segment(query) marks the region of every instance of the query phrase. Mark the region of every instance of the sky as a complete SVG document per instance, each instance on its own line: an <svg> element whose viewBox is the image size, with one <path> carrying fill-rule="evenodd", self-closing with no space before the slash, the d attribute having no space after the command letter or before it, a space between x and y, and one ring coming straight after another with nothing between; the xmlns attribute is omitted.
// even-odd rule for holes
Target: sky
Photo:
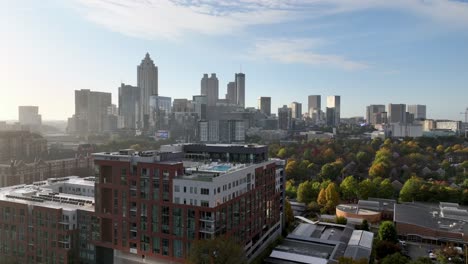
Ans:
<svg viewBox="0 0 468 264"><path fill-rule="evenodd" d="M38 105L43 120L64 120L74 114L74 90L88 89L113 93L113 104L118 104L118 88L122 82L136 86L137 66L148 51L159 70L159 94L176 98L189 98L200 93L200 80L204 73L216 73L219 79L220 97L224 98L227 83L234 80L234 73L241 71L246 74L246 106L257 107L258 96L272 96L272 110L295 101L303 104L303 112L307 112L307 95L322 94L322 106L326 107L326 95L341 95L341 117L364 116L366 105L395 103L427 104L427 118L463 120L463 111L468 107L468 0L185 0L0 0L0 120L17 120L18 105Z"/></svg>

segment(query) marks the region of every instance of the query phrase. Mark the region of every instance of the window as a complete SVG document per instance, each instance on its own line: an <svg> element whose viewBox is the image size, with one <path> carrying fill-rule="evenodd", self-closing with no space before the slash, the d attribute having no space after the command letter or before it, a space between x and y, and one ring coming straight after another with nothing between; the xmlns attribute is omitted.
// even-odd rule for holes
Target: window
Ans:
<svg viewBox="0 0 468 264"><path fill-rule="evenodd" d="M179 197L175 197L174 199L174 203L176 204L180 204L180 198Z"/></svg>
<svg viewBox="0 0 468 264"><path fill-rule="evenodd" d="M207 201L201 200L201 206L204 207L209 207L209 202Z"/></svg>
<svg viewBox="0 0 468 264"><path fill-rule="evenodd" d="M180 192L180 186L176 185L174 185L174 192Z"/></svg>
<svg viewBox="0 0 468 264"><path fill-rule="evenodd" d="M201 188L201 194L204 195L209 195L209 189L205 188Z"/></svg>

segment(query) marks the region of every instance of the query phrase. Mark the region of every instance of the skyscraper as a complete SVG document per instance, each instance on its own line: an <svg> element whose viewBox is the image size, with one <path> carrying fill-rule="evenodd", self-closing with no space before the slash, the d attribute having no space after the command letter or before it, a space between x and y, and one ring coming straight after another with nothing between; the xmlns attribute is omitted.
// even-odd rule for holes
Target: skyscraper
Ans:
<svg viewBox="0 0 468 264"><path fill-rule="evenodd" d="M260 97L258 100L258 109L263 113L269 116L271 115L271 97Z"/></svg>
<svg viewBox="0 0 468 264"><path fill-rule="evenodd" d="M42 122L41 115L38 114L39 107L37 106L20 106L18 107L19 117L19 123L22 125L27 125L31 126L38 129Z"/></svg>
<svg viewBox="0 0 468 264"><path fill-rule="evenodd" d="M311 95L309 96L308 97L308 113L310 118L315 122L316 122L321 119L320 112L321 114L321 96L319 95Z"/></svg>
<svg viewBox="0 0 468 264"><path fill-rule="evenodd" d="M216 106L216 102L218 101L219 97L219 83L218 78L217 78L215 73L212 73L210 77L208 77L208 74L204 74L202 79L201 80L201 95L206 95L208 100L207 102L208 106Z"/></svg>
<svg viewBox="0 0 468 264"><path fill-rule="evenodd" d="M103 120L107 113L107 109L111 104L111 93L99 92L91 91L88 89L83 89L81 90L75 90L75 116L77 120L83 121L79 127L80 132L98 133L103 131Z"/></svg>
<svg viewBox="0 0 468 264"><path fill-rule="evenodd" d="M237 104L237 98L236 83L234 82L229 82L227 85L227 93L226 98L229 103L233 104Z"/></svg>
<svg viewBox="0 0 468 264"><path fill-rule="evenodd" d="M150 105L150 96L154 95L158 95L158 69L155 65L153 61L147 52L146 55L139 66L137 66L137 86L141 89L140 94L140 128L148 128L149 123Z"/></svg>
<svg viewBox="0 0 468 264"><path fill-rule="evenodd" d="M406 105L404 104L389 104L388 107L388 123L406 123Z"/></svg>
<svg viewBox="0 0 468 264"><path fill-rule="evenodd" d="M138 128L138 123L140 115L140 96L141 91L140 88L122 83L119 89L118 107L119 115L124 117L124 128L130 129L134 129Z"/></svg>
<svg viewBox="0 0 468 264"><path fill-rule="evenodd" d="M243 73L236 73L235 76L236 92L237 100L237 104L240 106L245 107L245 74Z"/></svg>
<svg viewBox="0 0 468 264"><path fill-rule="evenodd" d="M302 104L297 102L292 102L290 105L290 107L292 111L292 118L295 119L301 119L302 117Z"/></svg>
<svg viewBox="0 0 468 264"><path fill-rule="evenodd" d="M334 95L336 96L327 96L327 108L328 108L333 108L333 125L335 126L339 125L340 121L340 115L341 103L340 96ZM329 111L328 109L327 110L327 114L328 116ZM329 117L327 116L327 120L329 120Z"/></svg>
<svg viewBox="0 0 468 264"><path fill-rule="evenodd" d="M370 105L366 107L366 122L373 125L378 124L383 122L382 117L382 113L386 112L385 111L385 105Z"/></svg>
<svg viewBox="0 0 468 264"><path fill-rule="evenodd" d="M292 114L291 108L289 108L285 105L284 104L282 108L278 108L278 125L279 129L285 130L289 130L291 128Z"/></svg>
<svg viewBox="0 0 468 264"><path fill-rule="evenodd" d="M426 119L426 105L408 105L408 111L409 113L414 115L414 119Z"/></svg>

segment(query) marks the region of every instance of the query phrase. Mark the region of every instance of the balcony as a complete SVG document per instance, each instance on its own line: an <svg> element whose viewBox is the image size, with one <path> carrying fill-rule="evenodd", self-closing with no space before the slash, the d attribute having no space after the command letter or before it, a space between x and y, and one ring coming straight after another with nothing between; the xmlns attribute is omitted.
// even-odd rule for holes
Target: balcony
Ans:
<svg viewBox="0 0 468 264"><path fill-rule="evenodd" d="M209 222L214 222L215 221L214 217L208 217L204 216L206 217L202 217L198 220L202 221Z"/></svg>

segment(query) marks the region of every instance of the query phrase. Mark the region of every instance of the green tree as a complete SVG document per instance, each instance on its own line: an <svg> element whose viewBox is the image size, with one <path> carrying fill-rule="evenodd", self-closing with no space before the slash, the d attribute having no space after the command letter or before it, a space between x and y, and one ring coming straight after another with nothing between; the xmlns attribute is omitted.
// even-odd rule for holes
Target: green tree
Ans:
<svg viewBox="0 0 468 264"><path fill-rule="evenodd" d="M371 161L371 157L368 153L363 151L359 151L356 155L356 158L359 163L367 166L370 162Z"/></svg>
<svg viewBox="0 0 468 264"><path fill-rule="evenodd" d="M302 202L307 204L311 202L316 200L320 190L320 185L318 182L306 181L300 184L299 184L297 192L297 198L299 202Z"/></svg>
<svg viewBox="0 0 468 264"><path fill-rule="evenodd" d="M365 231L369 231L370 230L368 221L365 219L362 221L361 227L360 229Z"/></svg>
<svg viewBox="0 0 468 264"><path fill-rule="evenodd" d="M337 224L346 225L347 223L347 218L343 217L344 216L340 216L335 218L335 223Z"/></svg>
<svg viewBox="0 0 468 264"><path fill-rule="evenodd" d="M208 263L219 264L227 264L248 263L245 255L245 251L239 243L235 242L233 238L225 237L218 237L214 239L209 239L197 240L193 243L187 260L191 264L204 264Z"/></svg>
<svg viewBox="0 0 468 264"><path fill-rule="evenodd" d="M434 262L428 257L420 257L415 260L409 262L408 264L433 264Z"/></svg>
<svg viewBox="0 0 468 264"><path fill-rule="evenodd" d="M352 200L357 198L358 190L358 183L356 179L352 176L349 176L345 178L340 185L340 189L342 194L342 198L345 200Z"/></svg>
<svg viewBox="0 0 468 264"><path fill-rule="evenodd" d="M340 175L343 167L342 162L337 161L337 162L328 163L322 166L321 170L320 175L323 179L328 179L332 181L336 180Z"/></svg>
<svg viewBox="0 0 468 264"><path fill-rule="evenodd" d="M384 264L407 264L410 260L406 257L402 255L399 253L394 253L394 254L387 256L384 258L383 258L381 263Z"/></svg>
<svg viewBox="0 0 468 264"><path fill-rule="evenodd" d="M378 197L383 198L389 199L393 197L395 191L389 179L386 179L381 182L380 182L378 194Z"/></svg>
<svg viewBox="0 0 468 264"><path fill-rule="evenodd" d="M376 258L378 259L382 259L389 255L391 255L393 254L401 251L401 248L396 244L392 242L387 241L377 240L375 244L375 248Z"/></svg>
<svg viewBox="0 0 468 264"><path fill-rule="evenodd" d="M130 148L131 149L135 150L136 151L142 151L143 149L140 144L133 144L135 145L131 145Z"/></svg>
<svg viewBox="0 0 468 264"><path fill-rule="evenodd" d="M420 192L422 184L422 180L420 178L413 176L405 182L401 190L399 196L401 201L404 202L410 202L414 200L420 195L423 195Z"/></svg>
<svg viewBox="0 0 468 264"><path fill-rule="evenodd" d="M285 169L287 177L290 178L294 178L298 176L298 164L296 160L292 159L288 160L288 161Z"/></svg>
<svg viewBox="0 0 468 264"><path fill-rule="evenodd" d="M286 181L286 196L292 199L296 198L297 193L297 189L296 189L294 180L292 179L290 179Z"/></svg>
<svg viewBox="0 0 468 264"><path fill-rule="evenodd" d="M289 200L287 198L285 201L285 208L286 222L286 226L288 226L288 227L292 225L294 221L294 216L292 208Z"/></svg>
<svg viewBox="0 0 468 264"><path fill-rule="evenodd" d="M393 222L389 221L385 221L380 224L378 232L378 238L383 241L386 241L390 242L395 243L397 242L397 232Z"/></svg>
<svg viewBox="0 0 468 264"><path fill-rule="evenodd" d="M285 148L284 147L280 149L279 150L276 155L278 157L282 159L285 158L287 153Z"/></svg>
<svg viewBox="0 0 468 264"><path fill-rule="evenodd" d="M361 199L367 199L370 197L375 196L376 187L373 182L369 179L365 179L365 180L360 182L358 186L358 197Z"/></svg>

